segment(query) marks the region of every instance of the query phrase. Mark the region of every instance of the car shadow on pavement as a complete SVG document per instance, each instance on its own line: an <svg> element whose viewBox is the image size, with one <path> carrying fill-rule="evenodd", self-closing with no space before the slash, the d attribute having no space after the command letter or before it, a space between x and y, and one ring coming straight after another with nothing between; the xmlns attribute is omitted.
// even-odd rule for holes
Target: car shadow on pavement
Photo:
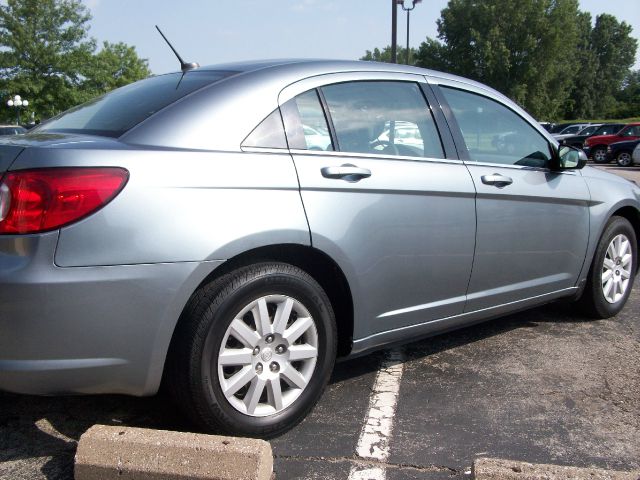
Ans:
<svg viewBox="0 0 640 480"><path fill-rule="evenodd" d="M0 392L0 477L23 478L38 478L24 474L37 468L47 480L73 479L73 461L77 443L82 433L95 424L116 425L169 430L199 432L198 428L189 422L175 406L165 392L149 398L139 398L116 395L90 396L43 397L10 394ZM415 360L479 341L517 329L535 328L542 322L584 322L584 318L574 313L571 307L561 303L557 303L525 312L500 318L452 332L414 342L403 347L407 360ZM373 354L337 363L329 385L332 385L374 372L379 368L379 361L389 350L384 350Z"/></svg>

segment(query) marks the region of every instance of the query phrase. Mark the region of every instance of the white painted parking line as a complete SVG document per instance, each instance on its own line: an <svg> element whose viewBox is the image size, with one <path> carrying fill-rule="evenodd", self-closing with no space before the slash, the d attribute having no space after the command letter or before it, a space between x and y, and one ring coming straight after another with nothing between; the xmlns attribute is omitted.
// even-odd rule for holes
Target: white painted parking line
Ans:
<svg viewBox="0 0 640 480"><path fill-rule="evenodd" d="M383 467L374 467L370 468L362 467L362 469L358 469L361 467L354 466L351 470L348 480L386 480L386 473Z"/></svg>
<svg viewBox="0 0 640 480"><path fill-rule="evenodd" d="M389 352L386 358L382 362L375 381L370 399L368 412L358 442L356 449L357 456L364 459L370 459L385 463L389 457L390 451L390 442L402 375L404 357L401 350L394 349ZM387 477L383 467L367 468L353 466L349 476L349 480L383 480Z"/></svg>

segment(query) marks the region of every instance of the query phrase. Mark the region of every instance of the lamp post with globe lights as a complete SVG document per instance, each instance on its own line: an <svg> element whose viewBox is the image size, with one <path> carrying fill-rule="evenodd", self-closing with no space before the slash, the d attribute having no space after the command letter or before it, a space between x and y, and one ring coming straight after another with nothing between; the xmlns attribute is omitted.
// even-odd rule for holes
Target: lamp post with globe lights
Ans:
<svg viewBox="0 0 640 480"><path fill-rule="evenodd" d="M16 95L7 101L7 106L16 108L16 115L17 125L20 125L20 107L26 107L29 105L29 101L25 99L22 99L20 95Z"/></svg>

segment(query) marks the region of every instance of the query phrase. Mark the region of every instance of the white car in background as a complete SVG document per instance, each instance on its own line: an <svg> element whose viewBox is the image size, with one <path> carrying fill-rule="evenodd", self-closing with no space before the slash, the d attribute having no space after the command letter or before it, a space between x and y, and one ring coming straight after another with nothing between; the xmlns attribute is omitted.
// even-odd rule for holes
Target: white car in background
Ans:
<svg viewBox="0 0 640 480"><path fill-rule="evenodd" d="M633 165L640 165L640 144L638 144L635 148L632 154L632 161Z"/></svg>
<svg viewBox="0 0 640 480"><path fill-rule="evenodd" d="M308 150L321 150L326 151L331 144L331 138L328 130L323 129L314 127L307 125L303 125L303 129Z"/></svg>
<svg viewBox="0 0 640 480"><path fill-rule="evenodd" d="M561 140L570 136L576 135L589 134L594 132L601 124L594 125L590 124L575 124L567 127L558 133L551 135L557 140ZM592 129L591 127L597 127Z"/></svg>

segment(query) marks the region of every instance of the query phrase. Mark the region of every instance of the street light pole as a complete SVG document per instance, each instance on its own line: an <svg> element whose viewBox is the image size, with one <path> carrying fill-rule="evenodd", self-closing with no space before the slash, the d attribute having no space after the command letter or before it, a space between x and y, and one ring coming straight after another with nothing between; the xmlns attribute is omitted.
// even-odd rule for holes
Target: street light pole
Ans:
<svg viewBox="0 0 640 480"><path fill-rule="evenodd" d="M398 0L392 0L392 30L391 53L391 63L397 63L397 6Z"/></svg>
<svg viewBox="0 0 640 480"><path fill-rule="evenodd" d="M397 1L407 13L406 41L406 64L409 65L409 57L410 53L409 46L410 22L410 13L415 7L417 3L421 3L423 0L397 0ZM408 5L412 5L409 7Z"/></svg>

